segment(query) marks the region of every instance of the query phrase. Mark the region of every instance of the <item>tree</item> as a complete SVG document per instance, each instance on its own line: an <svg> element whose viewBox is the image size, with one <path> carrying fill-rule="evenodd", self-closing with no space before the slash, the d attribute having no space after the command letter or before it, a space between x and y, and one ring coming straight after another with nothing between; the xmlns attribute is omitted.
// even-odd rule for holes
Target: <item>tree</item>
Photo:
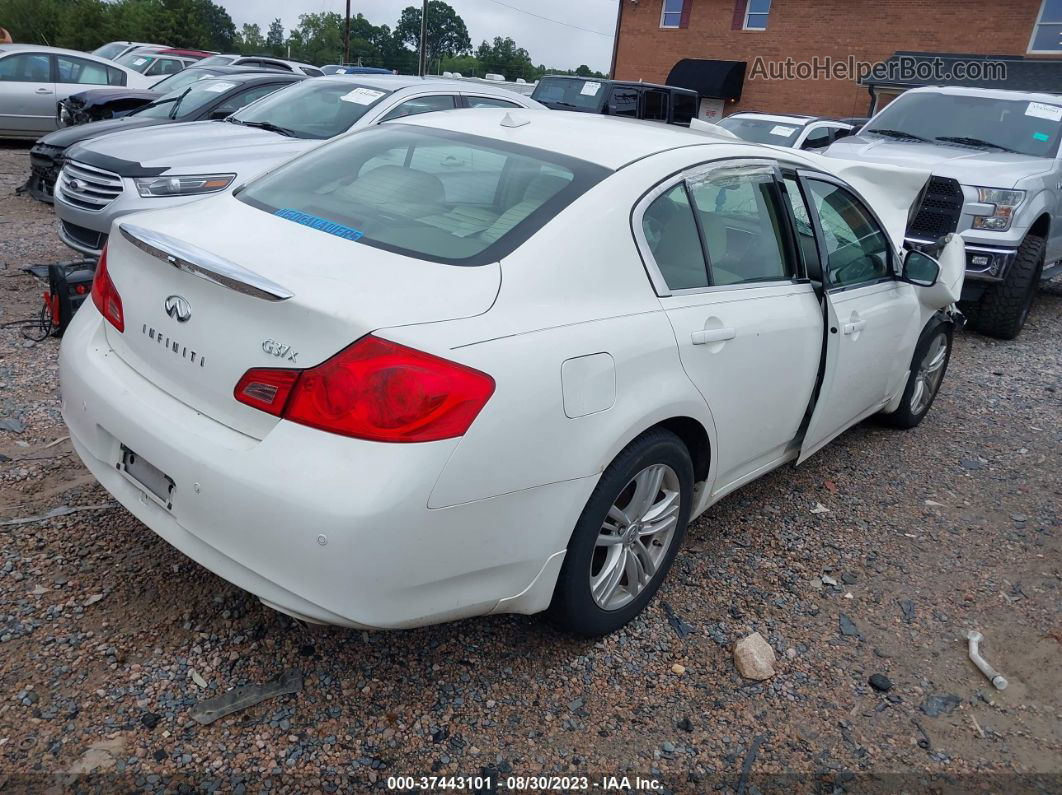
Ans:
<svg viewBox="0 0 1062 795"><path fill-rule="evenodd" d="M584 64L578 67L575 71L575 75L582 77L590 77L594 74L590 67Z"/></svg>
<svg viewBox="0 0 1062 795"><path fill-rule="evenodd" d="M442 0L428 0L428 11L426 45L427 60L429 64L443 56L453 56L469 52L472 46L465 23L452 7ZM394 33L400 41L411 46L416 50L420 47L421 18L422 14L421 8L410 6L403 10Z"/></svg>
<svg viewBox="0 0 1062 795"><path fill-rule="evenodd" d="M240 32L237 36L236 47L241 54L261 54L265 48L265 41L262 36L261 31L258 24L252 24L244 23Z"/></svg>
<svg viewBox="0 0 1062 795"><path fill-rule="evenodd" d="M268 50L268 52L277 57L282 57L285 53L285 43L284 28L280 18L275 18L270 24L261 50Z"/></svg>
<svg viewBox="0 0 1062 795"><path fill-rule="evenodd" d="M342 57L344 20L342 16L335 12L320 12L300 15L298 28L293 30L288 40L291 50L292 58L314 64L339 63Z"/></svg>
<svg viewBox="0 0 1062 795"><path fill-rule="evenodd" d="M484 73L494 73L504 75L508 80L525 79L535 79L535 69L529 54L525 49L518 47L512 38L495 37L493 44L483 41L476 52L476 56Z"/></svg>

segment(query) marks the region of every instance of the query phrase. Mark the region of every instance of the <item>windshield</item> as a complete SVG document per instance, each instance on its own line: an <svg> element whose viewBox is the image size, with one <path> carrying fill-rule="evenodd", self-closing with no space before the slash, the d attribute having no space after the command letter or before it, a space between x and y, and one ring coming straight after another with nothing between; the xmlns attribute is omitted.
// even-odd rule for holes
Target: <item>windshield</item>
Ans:
<svg viewBox="0 0 1062 795"><path fill-rule="evenodd" d="M864 127L860 135L876 134L892 140L922 140L940 144L964 146L998 152L1012 152L1035 157L1052 157L1058 152L1062 114L1062 98L1053 104L1024 100L927 92L902 94Z"/></svg>
<svg viewBox="0 0 1062 795"><path fill-rule="evenodd" d="M165 93L184 88L199 80L207 79L215 75L211 70L201 68L197 66L174 74L164 78L158 82L152 85L151 90Z"/></svg>
<svg viewBox="0 0 1062 795"><path fill-rule="evenodd" d="M152 63L156 60L156 56L142 54L137 52L131 52L117 59L115 62L140 73L145 73Z"/></svg>
<svg viewBox="0 0 1062 795"><path fill-rule="evenodd" d="M554 107L598 113L602 110L607 92L601 80L587 80L568 78L544 77L539 82L532 94L532 98L550 107Z"/></svg>
<svg viewBox="0 0 1062 795"><path fill-rule="evenodd" d="M128 45L123 42L111 42L91 51L91 54L107 59L111 59L123 51Z"/></svg>
<svg viewBox="0 0 1062 795"><path fill-rule="evenodd" d="M181 119L194 114L217 99L219 95L224 93L238 85L229 81L209 79L195 82L190 86L174 90L148 105L135 111L131 114L141 118L168 118Z"/></svg>
<svg viewBox="0 0 1062 795"><path fill-rule="evenodd" d="M244 203L288 220L359 243L423 259L450 264L479 265L500 260L608 173L607 169L569 157L491 139L400 124L389 124L339 139L294 160L236 193Z"/></svg>
<svg viewBox="0 0 1062 795"><path fill-rule="evenodd" d="M732 132L740 138L747 141L782 146L793 146L803 126L759 118L735 116L729 116L717 122L718 125Z"/></svg>
<svg viewBox="0 0 1062 795"><path fill-rule="evenodd" d="M327 139L345 132L367 112L390 92L349 82L326 82L322 80L307 80L294 86L281 90L231 117L234 122L252 125L261 124L283 128L287 133L300 138Z"/></svg>

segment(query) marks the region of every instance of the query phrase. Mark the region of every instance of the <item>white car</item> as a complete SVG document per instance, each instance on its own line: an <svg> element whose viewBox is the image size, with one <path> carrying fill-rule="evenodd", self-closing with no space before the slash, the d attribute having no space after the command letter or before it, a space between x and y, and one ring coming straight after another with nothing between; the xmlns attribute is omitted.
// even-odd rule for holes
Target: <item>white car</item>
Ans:
<svg viewBox="0 0 1062 795"><path fill-rule="evenodd" d="M690 519L739 486L785 463L804 460L850 426L879 412L904 429L917 425L933 402L951 354L953 304L965 274L962 239L952 237L937 262L922 253L900 255L907 209L928 175L831 161L673 128L545 110L430 113L339 138L236 190L171 210L129 216L116 223L87 302L64 335L59 361L64 415L76 451L101 484L149 528L199 563L285 613L310 621L369 628L410 627L488 613L552 611L566 628L592 636L618 629L644 608L670 568Z"/></svg>
<svg viewBox="0 0 1062 795"><path fill-rule="evenodd" d="M837 119L791 114L770 114L754 112L737 112L726 117L715 123L732 132L740 138L747 141L806 150L824 149L835 141L852 134L855 128L853 124Z"/></svg>
<svg viewBox="0 0 1062 795"><path fill-rule="evenodd" d="M112 61L79 51L30 44L0 44L0 137L34 139L57 128L57 103L72 94L93 86L108 87L148 88L158 78L149 78Z"/></svg>

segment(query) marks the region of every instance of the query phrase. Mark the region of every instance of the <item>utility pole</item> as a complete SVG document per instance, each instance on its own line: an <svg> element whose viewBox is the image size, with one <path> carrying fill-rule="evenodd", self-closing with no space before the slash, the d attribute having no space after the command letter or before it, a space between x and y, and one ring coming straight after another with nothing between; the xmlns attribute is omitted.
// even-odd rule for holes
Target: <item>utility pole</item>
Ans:
<svg viewBox="0 0 1062 795"><path fill-rule="evenodd" d="M426 76L428 67L427 58L426 38L427 28L428 0L424 0L423 4L420 42L419 65L418 71L420 76Z"/></svg>
<svg viewBox="0 0 1062 795"><path fill-rule="evenodd" d="M349 63L350 31L350 0L346 0L345 24L344 45L342 64L345 64Z"/></svg>

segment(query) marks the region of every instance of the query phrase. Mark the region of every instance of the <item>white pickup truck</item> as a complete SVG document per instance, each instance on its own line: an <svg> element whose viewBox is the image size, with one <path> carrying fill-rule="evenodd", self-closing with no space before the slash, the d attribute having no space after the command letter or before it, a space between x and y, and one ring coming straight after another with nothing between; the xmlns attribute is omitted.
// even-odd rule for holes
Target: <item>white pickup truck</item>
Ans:
<svg viewBox="0 0 1062 795"><path fill-rule="evenodd" d="M924 168L933 174L912 210L906 237L911 246L932 248L942 236L958 231L966 243L967 268L962 307L976 330L1001 339L1016 338L1025 323L1039 283L1062 273L1062 161L1058 155L1062 126L1062 96L1001 90L949 87L927 87L907 91L869 121L858 134L833 143L824 155L850 160Z"/></svg>

